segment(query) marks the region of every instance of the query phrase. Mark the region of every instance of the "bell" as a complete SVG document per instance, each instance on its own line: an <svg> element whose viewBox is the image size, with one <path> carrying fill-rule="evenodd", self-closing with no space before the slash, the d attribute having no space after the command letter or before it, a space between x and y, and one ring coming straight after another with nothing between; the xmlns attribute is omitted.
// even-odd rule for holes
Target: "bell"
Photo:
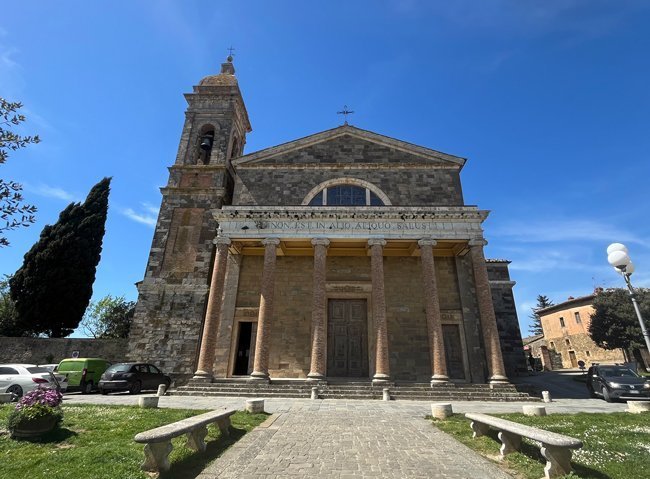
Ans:
<svg viewBox="0 0 650 479"><path fill-rule="evenodd" d="M207 152L211 150L212 146L213 139L211 135L204 135L201 140L200 147L203 151Z"/></svg>

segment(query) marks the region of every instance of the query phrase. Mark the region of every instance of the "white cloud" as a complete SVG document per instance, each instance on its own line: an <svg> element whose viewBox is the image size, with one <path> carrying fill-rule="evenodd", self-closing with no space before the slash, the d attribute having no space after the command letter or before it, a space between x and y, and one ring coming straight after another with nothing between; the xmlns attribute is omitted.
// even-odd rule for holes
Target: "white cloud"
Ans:
<svg viewBox="0 0 650 479"><path fill-rule="evenodd" d="M33 185L25 183L23 185L25 190L43 197L58 199L66 201L81 201L77 196L58 187L53 187L45 184Z"/></svg>
<svg viewBox="0 0 650 479"><path fill-rule="evenodd" d="M529 243L566 242L570 241L591 242L615 242L634 243L650 247L650 241L646 239L607 223L586 219L551 219L546 221L539 220L528 222L514 222L495 227L490 233L495 236L508 237L516 241Z"/></svg>
<svg viewBox="0 0 650 479"><path fill-rule="evenodd" d="M0 90L5 98L11 100L16 97L21 96L25 83L22 72L22 67L13 57L19 52L16 48L0 43ZM5 37L3 33L0 37Z"/></svg>
<svg viewBox="0 0 650 479"><path fill-rule="evenodd" d="M152 214L153 215L157 216L159 212L159 208L151 204L146 202L142 202L141 204L143 209Z"/></svg>
<svg viewBox="0 0 650 479"><path fill-rule="evenodd" d="M155 227L157 218L148 213L138 213L131 208L127 208L121 211L125 216L134 221L151 227Z"/></svg>

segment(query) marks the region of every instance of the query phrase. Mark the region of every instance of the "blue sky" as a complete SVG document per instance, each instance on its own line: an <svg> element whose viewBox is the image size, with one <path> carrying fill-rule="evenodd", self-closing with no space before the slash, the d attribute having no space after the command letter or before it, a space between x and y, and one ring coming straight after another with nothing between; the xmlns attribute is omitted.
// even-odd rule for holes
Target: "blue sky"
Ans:
<svg viewBox="0 0 650 479"><path fill-rule="evenodd" d="M37 224L10 234L11 247L0 249L0 274L13 274L45 224L53 223L69 201L82 200L92 185L105 176L113 176L107 232L94 290L96 299L110 293L136 299L135 281L142 280L167 170L175 158L186 106L183 95L204 76L217 72L231 44L235 49L235 67L253 127L245 151L250 152L337 126L342 120L335 114L346 103L356 112L349 121L356 126L469 159L462 173L465 202L493 211L484 225L489 257L510 259L522 332L527 333L529 311L539 293L558 301L592 292L594 286L622 286L622 281L606 263L605 247L616 240L627 244L636 266L635 284L650 287L650 239L648 185L650 174L650 2L589 0L541 1L508 0L439 2L411 0L302 2L294 1L126 1L6 2L0 21L0 96L24 102L28 121L22 132L41 135L42 143L13 154L0 169L0 177L22 182L26 199L39 207Z"/></svg>

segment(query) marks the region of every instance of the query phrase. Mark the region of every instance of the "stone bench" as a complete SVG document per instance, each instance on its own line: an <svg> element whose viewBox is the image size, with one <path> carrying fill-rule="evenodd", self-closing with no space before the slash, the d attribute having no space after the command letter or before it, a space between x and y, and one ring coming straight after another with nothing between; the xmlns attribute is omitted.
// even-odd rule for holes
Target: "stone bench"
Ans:
<svg viewBox="0 0 650 479"><path fill-rule="evenodd" d="M209 412L182 420L137 434L134 438L135 442L145 444L144 450L145 460L141 467L143 471L154 472L167 471L170 467L168 457L172 449L171 439L186 434L188 447L196 451L203 452L206 448L205 438L207 434L207 424L217 423L223 437L229 437L230 417L236 411L223 409Z"/></svg>
<svg viewBox="0 0 650 479"><path fill-rule="evenodd" d="M568 474L572 471L571 464L572 449L582 448L583 442L571 437L491 416L486 414L472 413L466 413L466 417L471 420L471 427L474 433L473 438L485 435L491 427L498 430L498 437L502 444L500 449L501 457L520 449L522 436L541 443L540 452L547 462L544 469L545 478L549 479Z"/></svg>

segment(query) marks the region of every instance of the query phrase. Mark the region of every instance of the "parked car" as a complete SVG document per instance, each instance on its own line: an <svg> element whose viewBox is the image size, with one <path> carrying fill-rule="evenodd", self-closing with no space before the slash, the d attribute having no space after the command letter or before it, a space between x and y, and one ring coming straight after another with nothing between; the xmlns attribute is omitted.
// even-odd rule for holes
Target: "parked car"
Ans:
<svg viewBox="0 0 650 479"><path fill-rule="evenodd" d="M68 387L68 378L64 375L58 373L58 364L43 364L38 366L46 369L51 372L55 377L60 387L60 392L65 393Z"/></svg>
<svg viewBox="0 0 650 479"><path fill-rule="evenodd" d="M609 403L617 399L645 399L650 398L650 380L640 376L634 371L625 366L615 365L594 365L589 368L587 375L587 387L592 397L596 397L600 396Z"/></svg>
<svg viewBox="0 0 650 479"><path fill-rule="evenodd" d="M157 389L160 384L164 384L168 388L171 383L171 378L165 374L152 364L142 363L117 363L109 367L102 376L99 382L99 389L102 394L106 394L113 391L128 391L132 394L136 394L143 390L152 389Z"/></svg>
<svg viewBox="0 0 650 479"><path fill-rule="evenodd" d="M26 393L36 389L40 386L51 388L58 388L58 383L52 373L46 369L32 364L0 364L0 392L13 394L15 399L20 398Z"/></svg>
<svg viewBox="0 0 650 479"><path fill-rule="evenodd" d="M97 388L100 379L105 370L110 366L110 362L104 359L96 358L72 358L62 360L58 366L58 373L66 376L68 380L68 391L79 390L84 394L90 393Z"/></svg>

